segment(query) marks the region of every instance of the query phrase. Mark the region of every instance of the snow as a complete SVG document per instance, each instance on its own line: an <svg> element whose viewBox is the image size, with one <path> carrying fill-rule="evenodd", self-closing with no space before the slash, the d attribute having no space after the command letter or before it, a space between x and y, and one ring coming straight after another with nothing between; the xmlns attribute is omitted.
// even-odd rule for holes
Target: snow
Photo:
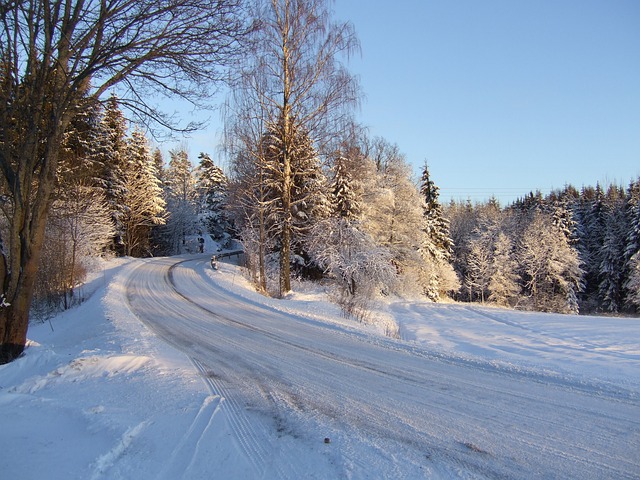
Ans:
<svg viewBox="0 0 640 480"><path fill-rule="evenodd" d="M401 340L380 335L388 326L363 325L343 317L321 288L300 287L285 300L268 299L254 292L236 265L220 262L218 271L210 270L206 257L194 255L173 259L111 261L85 288L87 302L44 323L31 326L26 354L14 362L0 367L0 470L2 478L134 479L257 478L540 478L639 478L640 464L635 458L640 444L640 320L636 318L571 316L518 312L475 305L390 300L379 308L378 318L399 323ZM148 297L142 285L155 292L162 288L162 269L171 269L176 289L159 292L157 298ZM202 334L202 345L169 329L185 330L189 325ZM239 327L223 323L243 307L245 322ZM223 339L208 336L213 330L227 334ZM568 411L576 420L561 424ZM178 303L187 294L193 303ZM207 311L221 320L218 326Z"/></svg>

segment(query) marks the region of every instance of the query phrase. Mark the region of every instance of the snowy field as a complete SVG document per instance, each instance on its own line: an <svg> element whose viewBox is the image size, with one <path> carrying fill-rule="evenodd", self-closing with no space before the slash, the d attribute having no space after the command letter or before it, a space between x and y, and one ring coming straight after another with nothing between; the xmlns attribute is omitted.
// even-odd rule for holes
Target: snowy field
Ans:
<svg viewBox="0 0 640 480"><path fill-rule="evenodd" d="M168 266L178 260L123 260L111 262L84 290L90 298L79 307L29 329L30 342L23 358L0 368L0 478L49 479L356 478L640 478L640 319L583 317L517 312L473 305L437 304L396 300L382 306L377 317L399 324L400 340L385 338L376 328L347 321L320 291L295 292L285 301L264 298L251 291L236 266L224 264L214 273L202 257L179 269ZM181 319L181 330L192 327L207 337L202 321L214 322L204 312L211 310L225 320L243 303L257 320L240 327L256 335L277 319L267 336L284 338L298 356L315 355L339 364L339 373L327 373L323 365L271 360L278 350L259 352L259 341L236 359L232 356L245 340L234 334L209 348L222 353L216 365L195 342L169 332L174 318ZM144 284L156 292L167 278L183 288L153 300L144 292ZM430 390L459 390L459 395L414 404L414 396L425 397ZM371 387L376 396L358 408L353 401L375 378L387 378ZM526 423L515 421L521 414L512 403L529 402ZM306 338L311 331L339 339L336 345L320 337ZM556 430L551 423L560 422L569 414L577 419ZM378 351L390 368L377 372ZM256 394L248 383L260 383L260 378L268 378ZM327 382L325 390L301 382ZM169 267L168 277L153 274ZM178 302L189 295L192 307ZM372 419L385 411L389 420ZM261 365L251 365L253 351ZM499 392L512 391L504 402ZM193 352L183 353L193 343Z"/></svg>

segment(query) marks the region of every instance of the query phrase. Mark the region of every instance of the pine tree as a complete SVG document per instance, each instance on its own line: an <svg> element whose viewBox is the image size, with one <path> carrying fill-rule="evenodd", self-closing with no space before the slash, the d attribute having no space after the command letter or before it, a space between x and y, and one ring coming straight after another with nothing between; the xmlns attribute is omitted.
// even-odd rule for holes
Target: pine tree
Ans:
<svg viewBox="0 0 640 480"><path fill-rule="evenodd" d="M423 257L429 266L429 277L425 293L429 299L436 301L440 298L441 290L441 280L446 277L451 278L455 276L449 262L451 258L453 247L453 243L449 235L449 222L444 217L439 200L439 189L430 178L428 167L426 161L420 183L420 193L424 201L423 206L423 214L424 220L423 224L424 240L421 249ZM444 275L440 273L444 269Z"/></svg>
<svg viewBox="0 0 640 480"><path fill-rule="evenodd" d="M626 213L628 229L624 254L625 264L624 268L626 280L624 285L625 293L625 302L628 307L640 307L640 199L640 178L636 181L631 183L627 192L627 200Z"/></svg>
<svg viewBox="0 0 640 480"><path fill-rule="evenodd" d="M111 248L118 254L124 254L124 245L123 241L124 233L123 217L125 212L124 197L126 191L124 175L126 167L126 146L127 125L123 114L119 107L117 98L114 93L107 101L97 136L95 153L96 159L102 166L102 171L100 175L100 179L106 200L110 210L115 230L115 234Z"/></svg>
<svg viewBox="0 0 640 480"><path fill-rule="evenodd" d="M208 154L201 152L199 156L200 162L196 172L196 189L198 193L198 207L200 219L206 230L215 240L221 240L230 234L231 230L231 225L226 212L227 206L228 180L222 169L215 164Z"/></svg>
<svg viewBox="0 0 640 480"><path fill-rule="evenodd" d="M623 190L615 186L610 186L605 199L604 212L604 233L603 242L600 250L599 279L598 291L602 306L610 312L617 312L622 308L624 300L624 293L623 289L624 277L625 243L627 235L627 227L624 206L625 199Z"/></svg>
<svg viewBox="0 0 640 480"><path fill-rule="evenodd" d="M156 171L155 161L150 152L148 142L143 132L136 127L127 143L127 155L124 176L124 182L125 192L123 198L124 211L122 216L123 232L124 230L123 241L126 255L139 257L151 254L150 236L152 227L165 224L165 204L162 187Z"/></svg>
<svg viewBox="0 0 640 480"><path fill-rule="evenodd" d="M197 195L195 187L195 180L192 173L193 168L185 148L179 148L170 151L170 158L169 165L165 172L165 181L167 208L169 215L166 225L173 253L179 254L184 252L186 245L186 237L194 232L197 228L197 219L196 215L197 205Z"/></svg>

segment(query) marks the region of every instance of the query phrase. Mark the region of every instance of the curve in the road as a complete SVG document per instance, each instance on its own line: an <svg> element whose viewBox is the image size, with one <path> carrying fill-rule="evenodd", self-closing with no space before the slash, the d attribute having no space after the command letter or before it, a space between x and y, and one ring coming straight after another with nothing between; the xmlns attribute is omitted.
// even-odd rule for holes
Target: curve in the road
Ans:
<svg viewBox="0 0 640 480"><path fill-rule="evenodd" d="M207 262L205 258L192 260L159 259L142 264L129 278L128 296L131 309L152 329L211 371L217 385L236 407L232 414L250 424L246 411L258 412L264 422L248 434L237 429L238 435L256 439L244 446L245 455L257 455L257 470L266 470L265 461L280 478L290 477L301 472L277 446L278 439L303 450L315 449L311 440L318 429L342 440L340 454L321 452L328 460L324 465L363 479L370 470L386 476L407 477L427 472L436 477L459 476L501 478L545 477L604 478L637 478L640 468L636 453L640 429L640 410L637 399L584 389L554 381L481 368L474 365L441 360L430 353L397 341L377 338L286 313L245 299L224 289L206 273ZM275 429L274 438L267 431L270 424ZM289 466L273 470L273 465L281 463ZM263 443L268 438L271 442L265 453Z"/></svg>

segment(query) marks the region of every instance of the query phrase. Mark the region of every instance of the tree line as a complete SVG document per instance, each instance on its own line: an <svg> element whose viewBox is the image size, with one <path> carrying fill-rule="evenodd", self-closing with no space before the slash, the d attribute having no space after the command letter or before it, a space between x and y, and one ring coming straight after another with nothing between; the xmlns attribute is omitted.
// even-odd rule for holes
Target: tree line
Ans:
<svg viewBox="0 0 640 480"><path fill-rule="evenodd" d="M627 189L618 186L574 188L570 186L545 196L532 193L503 208L493 199L484 203L454 202L442 207L438 190L425 163L419 183L414 181L412 169L399 147L380 137L370 138L364 129L353 125L324 159L307 131L295 125L291 148L291 228L289 266L292 277L333 281L334 297L347 313L362 319L368 315L367 305L375 294L421 294L435 302L445 296L468 302L486 302L514 308L568 313L633 311L638 305L640 280L638 247L640 182L632 182ZM51 208L36 287L34 307L52 308L71 305L74 287L82 280L90 256L105 254L144 256L178 254L188 250L187 239L197 235L209 235L223 245L238 237L244 246L251 277L261 291L280 296L282 214L281 183L282 160L278 126L271 126L261 135L259 148L266 154L258 159L242 153L232 159L229 179L207 153L201 153L195 168L184 145L171 150L166 164L159 149L152 150L140 127L130 128L114 95L103 106L78 114L65 134L54 201Z"/></svg>
<svg viewBox="0 0 640 480"><path fill-rule="evenodd" d="M495 200L473 205L469 202L452 202L445 210L451 222L451 235L454 245L453 264L462 281L462 288L454 296L461 301L487 301L519 308L570 313L587 312L633 312L640 308L640 180L635 180L626 188L614 185L604 188L599 185L584 187L579 191L572 185L543 197L539 192L531 193L503 209Z"/></svg>
<svg viewBox="0 0 640 480"><path fill-rule="evenodd" d="M103 107L99 105L76 116L65 134L56 179L56 186L49 214L36 281L32 310L46 314L71 305L74 300L74 287L82 281L93 257L107 255L142 257L184 253L187 235L206 232L224 244L230 237L224 207L227 181L223 172L206 153L201 154L198 168L193 167L185 147L178 147L170 151L167 166L160 150L151 148L149 141L139 125L131 128L120 107L116 96L112 95Z"/></svg>
<svg viewBox="0 0 640 480"><path fill-rule="evenodd" d="M378 294L423 294L435 301L457 289L459 284L450 262L452 247L448 232L448 224L442 213L438 190L431 180L426 164L419 187L415 183L411 167L397 146L379 137L371 139L363 130L343 138L323 162L306 132L299 132L292 144L291 167L292 174L291 197L290 252L288 260L291 275L298 278L330 279L335 287L334 297L347 313L362 319L369 314L367 307L372 297ZM249 269L257 287L267 293L282 295L280 259L282 251L281 163L277 134L267 130L263 136L263 149L268 153L257 162L244 154L235 158L229 185L229 210L244 247Z"/></svg>

